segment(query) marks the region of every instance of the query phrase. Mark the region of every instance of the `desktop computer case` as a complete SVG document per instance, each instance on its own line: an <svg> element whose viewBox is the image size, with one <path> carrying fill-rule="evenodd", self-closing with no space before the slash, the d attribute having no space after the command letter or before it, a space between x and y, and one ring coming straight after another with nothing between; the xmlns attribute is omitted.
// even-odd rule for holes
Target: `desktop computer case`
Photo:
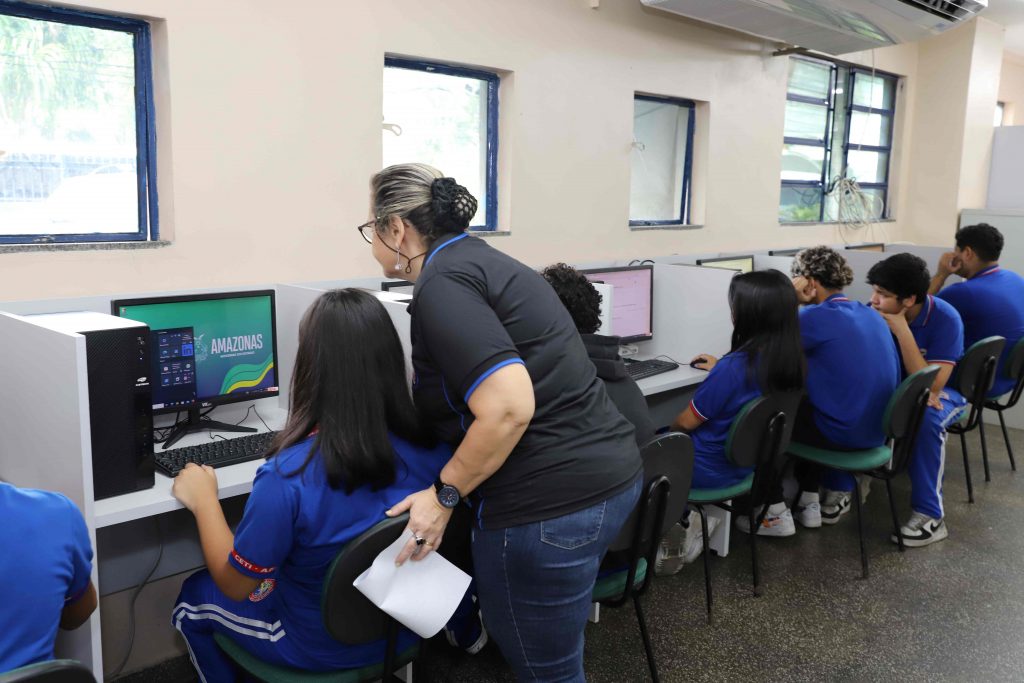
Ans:
<svg viewBox="0 0 1024 683"><path fill-rule="evenodd" d="M154 479L152 395L149 376L151 372L148 326L81 332L86 338L94 487L95 500L153 487Z"/></svg>

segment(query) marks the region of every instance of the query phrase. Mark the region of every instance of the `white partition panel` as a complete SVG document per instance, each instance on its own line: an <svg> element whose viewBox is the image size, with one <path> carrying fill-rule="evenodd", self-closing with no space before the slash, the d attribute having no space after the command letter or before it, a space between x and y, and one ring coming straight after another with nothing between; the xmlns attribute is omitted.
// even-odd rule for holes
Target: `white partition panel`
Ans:
<svg viewBox="0 0 1024 683"><path fill-rule="evenodd" d="M755 270L768 270L773 269L778 270L788 277L791 273L791 267L794 256L781 256L755 255L754 262Z"/></svg>
<svg viewBox="0 0 1024 683"><path fill-rule="evenodd" d="M987 201L987 208L994 210L1011 209L1024 210L1024 156L1024 125L996 127L994 132Z"/></svg>
<svg viewBox="0 0 1024 683"><path fill-rule="evenodd" d="M688 367L688 361L700 353L710 353L720 357L729 350L732 327L727 298L729 284L735 272L721 269L682 265L656 264L654 268L653 337L651 341L637 343L640 358L649 358L665 355L681 363L682 367L676 370L640 380L638 384L645 395L666 391L699 383L706 376L706 372Z"/></svg>
<svg viewBox="0 0 1024 683"><path fill-rule="evenodd" d="M278 369L278 382L280 387L279 404L282 409L287 410L289 403L291 383L298 343L298 327L304 313L317 298L323 290L308 287L292 285L277 285L276 306L276 317L279 371Z"/></svg>
<svg viewBox="0 0 1024 683"><path fill-rule="evenodd" d="M0 477L17 486L57 491L69 497L83 513L94 549L95 537L91 449L85 340L83 336L50 330L14 315L0 312L0 339L4 339L4 353L0 355L0 369L4 390L0 398L0 431L4 436L0 460ZM70 632L60 632L57 643L57 656L77 659L92 669L98 681L103 679L99 633L100 621L98 610L83 627ZM94 563L92 581L99 585Z"/></svg>

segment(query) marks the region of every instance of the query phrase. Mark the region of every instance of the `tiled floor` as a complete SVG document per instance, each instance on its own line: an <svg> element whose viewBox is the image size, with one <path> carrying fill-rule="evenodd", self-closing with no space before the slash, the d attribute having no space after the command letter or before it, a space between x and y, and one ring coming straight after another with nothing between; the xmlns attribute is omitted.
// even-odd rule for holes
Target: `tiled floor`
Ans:
<svg viewBox="0 0 1024 683"><path fill-rule="evenodd" d="M950 440L945 494L949 539L925 549L909 549L902 556L889 541L889 516L884 486L876 481L864 511L872 576L861 581L855 521L852 511L836 526L811 531L800 529L794 538L764 540L759 546L765 594L752 598L748 547L744 536L736 532L729 557L711 559L715 591L715 624L709 628L704 621L703 580L699 561L676 576L657 580L643 600L663 681L951 681L1024 680L1024 648L1019 647L1024 624L1024 466L1019 474L1011 473L999 429L989 429L993 481L985 485L977 437L970 439L976 503L967 505L959 440ZM601 624L587 626L586 667L588 680L594 683L650 680L632 607L602 610ZM476 657L463 657L435 638L421 659L418 681L482 683L513 680L493 644ZM119 679L124 683L196 680L186 660L178 660ZM894 487L901 515L908 515L908 482L900 479ZM1017 453L1024 459L1024 431L1010 432Z"/></svg>

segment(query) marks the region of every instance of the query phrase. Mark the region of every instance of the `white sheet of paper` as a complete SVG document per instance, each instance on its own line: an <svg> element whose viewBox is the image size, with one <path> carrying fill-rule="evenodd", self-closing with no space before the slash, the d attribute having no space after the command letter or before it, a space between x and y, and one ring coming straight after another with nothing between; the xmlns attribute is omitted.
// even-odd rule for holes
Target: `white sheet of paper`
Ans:
<svg viewBox="0 0 1024 683"><path fill-rule="evenodd" d="M380 553L369 568L354 580L353 586L377 606L422 638L431 638L447 623L462 599L471 581L471 577L435 552L429 553L424 559L417 561L408 560L400 567L395 566L395 559L413 534L407 530L400 538Z"/></svg>

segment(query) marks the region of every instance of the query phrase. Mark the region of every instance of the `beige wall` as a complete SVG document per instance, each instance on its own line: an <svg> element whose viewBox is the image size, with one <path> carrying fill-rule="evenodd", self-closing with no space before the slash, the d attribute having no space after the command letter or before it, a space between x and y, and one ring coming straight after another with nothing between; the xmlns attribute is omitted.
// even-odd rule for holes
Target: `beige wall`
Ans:
<svg viewBox="0 0 1024 683"><path fill-rule="evenodd" d="M366 217L368 176L381 165L381 68L385 52L463 63L508 71L501 90L500 227L513 233L492 243L529 263L795 245L841 239L833 226L783 227L776 222L787 59L771 57L769 44L645 9L635 0L606 0L594 11L585 0L447 0L443 2L359 0L282 3L269 0L99 0L67 3L164 19L156 32L161 229L173 246L154 250L0 254L0 299L17 299L370 275L377 269L351 228ZM698 127L695 214L706 227L692 231L628 231L629 161L634 90L703 100ZM907 142L918 49L911 44L857 56L864 63L908 76L897 130ZM876 227L873 239L898 239L904 236L905 196L893 207L897 222ZM896 155L893 186L907 186L909 158Z"/></svg>
<svg viewBox="0 0 1024 683"><path fill-rule="evenodd" d="M1006 107L1004 111L1004 125L1024 125L1024 57L1005 52L999 85L998 100L1005 103Z"/></svg>

